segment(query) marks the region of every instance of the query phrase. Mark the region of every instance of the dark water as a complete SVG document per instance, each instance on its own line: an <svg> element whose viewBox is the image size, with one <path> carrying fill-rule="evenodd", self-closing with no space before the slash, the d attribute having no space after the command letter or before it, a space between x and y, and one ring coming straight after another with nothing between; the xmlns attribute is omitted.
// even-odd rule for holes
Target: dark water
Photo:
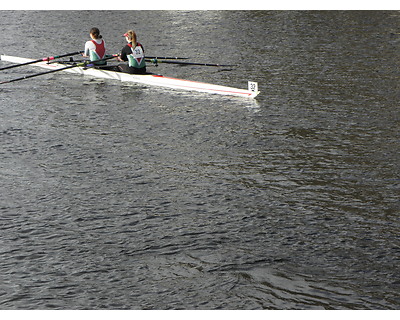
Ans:
<svg viewBox="0 0 400 320"><path fill-rule="evenodd" d="M357 12L239 11L46 12L22 11L0 11L0 53L35 58L82 49L91 26L98 26L107 42L110 53L117 52L123 45L122 33L131 28L136 30L149 55L191 56L192 61L240 64L233 70L165 65L149 69L171 76L245 88L248 80L258 81L261 93L256 101L165 90L57 73L0 86L0 178L0 309L396 309L400 308L399 169L399 77L400 13L380 11ZM11 78L38 71L28 67L1 72L1 79Z"/></svg>

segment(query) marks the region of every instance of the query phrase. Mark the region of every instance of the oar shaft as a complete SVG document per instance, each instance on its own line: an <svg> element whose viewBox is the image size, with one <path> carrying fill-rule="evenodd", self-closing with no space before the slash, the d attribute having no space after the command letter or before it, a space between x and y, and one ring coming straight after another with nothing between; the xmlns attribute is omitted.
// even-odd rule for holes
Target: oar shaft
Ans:
<svg viewBox="0 0 400 320"><path fill-rule="evenodd" d="M168 57L152 56L146 56L147 59L190 59L186 57Z"/></svg>
<svg viewBox="0 0 400 320"><path fill-rule="evenodd" d="M95 66L94 62L89 61L85 61L85 62L80 63L61 68L43 72L30 75L10 80L0 82L0 84L2 84L9 83L26 79L31 78L42 75L44 75L73 68L78 67L93 67ZM98 60L95 61L97 62L102 61L114 58L118 55L112 55L112 56Z"/></svg>
<svg viewBox="0 0 400 320"><path fill-rule="evenodd" d="M79 66L77 65L72 65L63 68L47 71L30 75L25 76L18 78L6 81L4 81L0 82L0 84L2 84L9 83L26 79L31 78L38 76L52 73L68 69L73 68Z"/></svg>
<svg viewBox="0 0 400 320"><path fill-rule="evenodd" d="M61 55L48 57L39 59L32 61L14 65L4 67L0 68L0 71L13 68L27 65L39 62L45 61L49 61L60 58L68 56L72 56L75 55L80 54L84 51L76 51L78 52L69 53Z"/></svg>
<svg viewBox="0 0 400 320"><path fill-rule="evenodd" d="M233 65L214 64L206 63L187 62L179 61L163 60L153 59L146 57L146 61L149 62L151 62L155 64L162 63L174 64L187 65L209 66L224 67L232 67Z"/></svg>

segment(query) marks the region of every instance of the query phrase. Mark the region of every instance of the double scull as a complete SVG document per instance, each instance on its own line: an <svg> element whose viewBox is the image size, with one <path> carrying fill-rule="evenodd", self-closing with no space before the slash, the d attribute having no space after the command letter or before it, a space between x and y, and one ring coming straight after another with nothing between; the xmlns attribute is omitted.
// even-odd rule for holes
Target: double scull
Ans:
<svg viewBox="0 0 400 320"><path fill-rule="evenodd" d="M251 98L255 98L259 93L257 83L249 81L247 90L195 81L186 80L168 77L155 74L148 74L142 75L125 73L107 70L103 70L99 68L88 68L84 66L78 66L61 70L65 72L81 74L99 78L117 80L124 82L129 82L138 83L146 85L163 87L181 90L193 91L232 96L237 96ZM15 56L1 55L0 60L15 63L32 63L29 65L55 70L65 68L65 64L54 62L56 63L49 63L46 61L34 62L35 60Z"/></svg>

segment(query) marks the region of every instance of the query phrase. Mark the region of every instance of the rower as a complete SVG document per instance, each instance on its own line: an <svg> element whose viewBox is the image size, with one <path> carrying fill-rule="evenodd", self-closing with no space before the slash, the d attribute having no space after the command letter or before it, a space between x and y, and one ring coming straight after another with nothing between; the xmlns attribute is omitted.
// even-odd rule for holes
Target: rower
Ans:
<svg viewBox="0 0 400 320"><path fill-rule="evenodd" d="M127 41L127 45L121 50L121 54L118 58L119 61L127 61L129 65L123 64L118 65L119 70L126 73L135 74L146 74L146 65L145 60L144 49L142 45L137 41L137 36L134 30L129 30L123 35Z"/></svg>
<svg viewBox="0 0 400 320"><path fill-rule="evenodd" d="M105 42L100 34L100 33L99 29L94 27L90 31L90 36L92 40L87 41L85 44L85 49L83 55L85 57L89 57L90 61L94 62L95 65L104 65L108 62L104 61L96 62L94 61L99 60L105 58Z"/></svg>

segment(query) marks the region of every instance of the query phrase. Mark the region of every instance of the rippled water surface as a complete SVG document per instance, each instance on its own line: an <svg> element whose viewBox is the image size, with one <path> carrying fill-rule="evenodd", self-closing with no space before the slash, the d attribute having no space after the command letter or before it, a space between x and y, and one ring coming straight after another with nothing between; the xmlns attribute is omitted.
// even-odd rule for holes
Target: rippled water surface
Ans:
<svg viewBox="0 0 400 320"><path fill-rule="evenodd" d="M170 76L245 88L248 80L258 81L261 94L253 100L167 90L59 73L0 86L0 309L396 309L400 308L399 169L399 74L400 12L278 11L99 11L0 11L0 53L33 58L81 50L91 27L99 27L112 54L123 46L122 33L135 28L148 55L190 56L191 61L238 64L238 68L224 69L167 65L149 66L149 70ZM1 71L1 80L38 72L33 66ZM26 38L27 24L31 30Z"/></svg>

